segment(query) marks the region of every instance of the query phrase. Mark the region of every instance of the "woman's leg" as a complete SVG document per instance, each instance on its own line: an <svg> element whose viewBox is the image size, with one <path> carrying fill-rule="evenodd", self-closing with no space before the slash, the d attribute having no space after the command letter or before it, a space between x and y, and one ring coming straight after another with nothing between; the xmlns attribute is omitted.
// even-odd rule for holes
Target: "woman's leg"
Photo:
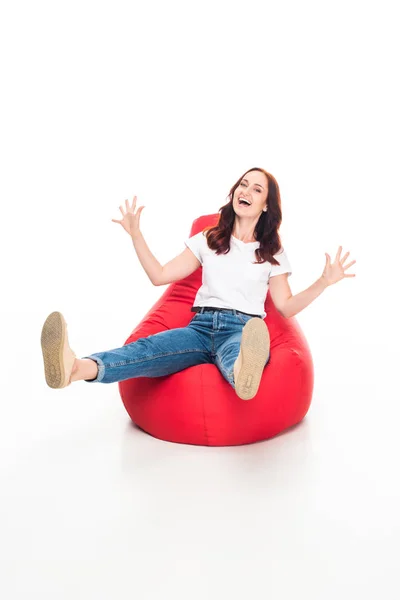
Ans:
<svg viewBox="0 0 400 600"><path fill-rule="evenodd" d="M111 383L137 377L158 377L168 375L198 364L211 363L212 361L207 337L200 335L194 328L186 327L167 330L154 334L118 348L85 356L83 359L97 362L98 371L95 378L85 379L86 382L94 382Z"/></svg>
<svg viewBox="0 0 400 600"><path fill-rule="evenodd" d="M257 317L251 317L246 315L222 313L220 329L217 337L215 363L224 377L233 388L241 399L246 400L253 398L257 393L263 370L270 357L270 341L268 329L264 321Z"/></svg>
<svg viewBox="0 0 400 600"><path fill-rule="evenodd" d="M111 383L137 377L156 377L171 374L197 364L212 363L210 344L210 336L189 326L159 332L118 348L93 354L77 359L75 354L69 347L66 322L61 313L53 313L46 320L42 330L42 347L45 366L46 381L50 387L59 388L69 385L72 381L83 380L90 382Z"/></svg>
<svg viewBox="0 0 400 600"><path fill-rule="evenodd" d="M98 364L95 360L89 359L77 359L76 357L74 364L71 375L70 379L71 383L75 381L84 380L93 380L97 378L98 372Z"/></svg>

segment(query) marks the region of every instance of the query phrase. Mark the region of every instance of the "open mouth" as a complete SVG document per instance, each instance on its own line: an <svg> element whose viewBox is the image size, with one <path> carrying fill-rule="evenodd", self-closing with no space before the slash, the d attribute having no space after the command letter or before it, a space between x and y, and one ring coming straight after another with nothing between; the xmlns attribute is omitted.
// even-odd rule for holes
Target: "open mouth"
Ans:
<svg viewBox="0 0 400 600"><path fill-rule="evenodd" d="M240 206L250 206L250 203L247 201L241 198L240 198L238 202Z"/></svg>

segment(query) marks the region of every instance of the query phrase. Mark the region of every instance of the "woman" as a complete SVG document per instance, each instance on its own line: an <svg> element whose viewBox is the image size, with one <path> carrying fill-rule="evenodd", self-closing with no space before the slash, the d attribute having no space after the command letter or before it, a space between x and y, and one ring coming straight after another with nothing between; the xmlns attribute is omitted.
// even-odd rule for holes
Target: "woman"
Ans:
<svg viewBox="0 0 400 600"><path fill-rule="evenodd" d="M197 364L214 363L239 397L245 400L253 398L257 393L263 370L270 357L270 342L268 329L265 323L264 303L269 287L274 305L285 318L294 316L312 302L328 286L354 274L344 274L355 261L345 264L349 251L341 258L341 245L332 264L328 253L323 273L317 281L301 293L292 295L288 280L291 268L287 255L281 245L279 233L282 217L279 187L274 177L261 168L252 168L239 178L230 191L228 203L222 207L218 225L207 228L185 241L187 248L163 267L151 253L140 230L140 218L143 206L136 209L136 195L131 206L126 199L125 212L121 205L122 220L111 220L120 224L131 237L140 262L153 285L165 285L187 277L202 265L203 280L191 310L197 313L186 327L168 330L139 339L120 348L93 354L78 360L69 346L66 322L60 312L50 313L43 326L41 340L46 382L51 388L63 388L76 381L111 383L135 377L156 377L168 375Z"/></svg>

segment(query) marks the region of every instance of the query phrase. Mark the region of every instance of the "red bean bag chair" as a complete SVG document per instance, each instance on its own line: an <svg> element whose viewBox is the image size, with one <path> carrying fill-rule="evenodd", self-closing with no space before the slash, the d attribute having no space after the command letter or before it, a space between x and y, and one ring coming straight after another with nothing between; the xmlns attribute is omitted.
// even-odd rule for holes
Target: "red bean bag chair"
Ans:
<svg viewBox="0 0 400 600"><path fill-rule="evenodd" d="M259 389L255 397L247 402L239 398L214 364L199 364L170 375L155 378L139 377L119 382L119 391L124 405L132 421L143 430L156 438L172 442L209 446L226 446L247 444L270 438L300 422L305 417L311 402L314 380L312 357L306 340L295 318L286 319L279 314L268 291L265 304L266 322L270 333L271 345L270 358L264 369ZM202 266L185 279L172 283L132 332L125 344L165 330L186 326L194 316L191 308L202 279ZM217 224L219 214L201 216L193 222L190 237L208 226Z"/></svg>

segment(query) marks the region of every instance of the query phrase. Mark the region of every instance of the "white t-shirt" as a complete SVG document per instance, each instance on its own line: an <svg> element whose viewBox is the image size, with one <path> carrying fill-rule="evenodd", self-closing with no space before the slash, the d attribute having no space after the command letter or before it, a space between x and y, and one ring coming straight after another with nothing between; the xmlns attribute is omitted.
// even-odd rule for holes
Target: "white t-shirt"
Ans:
<svg viewBox="0 0 400 600"><path fill-rule="evenodd" d="M266 314L264 307L269 285L269 278L284 273L292 274L292 269L284 249L274 256L281 265L272 265L269 261L262 264L252 264L255 260L255 249L259 247L260 243L256 242L245 243L231 235L230 251L226 254L218 254L208 247L206 238L202 231L185 240L185 244L195 255L201 263L203 268L202 277L202 284L198 291L194 301L194 306L209 306L234 309L247 313L261 315L265 318Z"/></svg>

